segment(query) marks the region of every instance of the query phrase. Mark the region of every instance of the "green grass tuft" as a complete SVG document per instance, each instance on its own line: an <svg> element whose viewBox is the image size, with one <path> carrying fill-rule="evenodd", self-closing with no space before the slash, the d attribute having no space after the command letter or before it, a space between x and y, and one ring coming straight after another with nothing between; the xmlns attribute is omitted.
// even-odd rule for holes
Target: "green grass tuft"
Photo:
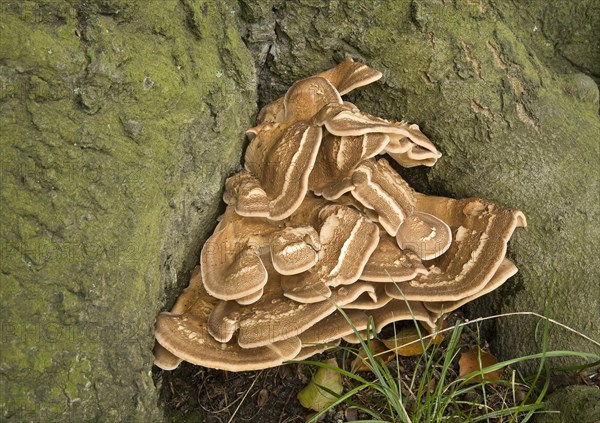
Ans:
<svg viewBox="0 0 600 423"><path fill-rule="evenodd" d="M373 372L363 376L345 369L314 361L301 361L300 363L333 369L339 372L346 382L347 391L338 397L336 401L310 418L307 422L314 422L338 405L357 408L368 419L357 422L431 423L439 422L527 422L537 413L543 412L543 400L550 384L550 369L547 359L555 357L571 357L580 358L589 362L578 369L597 365L600 356L592 353L568 351L548 351L550 325L564 325L534 313L518 313L489 317L500 318L514 315L527 314L541 317L544 323L540 353L510 359L484 368L479 355L479 370L459 377L455 370L457 361L464 344L460 339L465 327L478 324L487 318L466 322L459 322L441 332L449 332L447 340L438 345L432 343L426 347L425 343L431 335L424 336L420 332L420 340L424 352L419 356L410 358L414 363L414 369L407 372L401 370L406 359L398 356L387 365L380 356L374 352L369 341L364 341L342 308L338 308L360 340L361 347L366 355L366 362ZM508 367L529 360L539 360L537 371L529 378L524 378ZM482 375L505 368L508 376L500 380L486 380ZM342 346L345 364L352 357L358 357L358 348L351 346ZM371 321L367 331L368 337L376 337L375 324ZM476 338L477 347L480 352L481 340L477 325ZM413 323L419 328L417 321L413 318Z"/></svg>

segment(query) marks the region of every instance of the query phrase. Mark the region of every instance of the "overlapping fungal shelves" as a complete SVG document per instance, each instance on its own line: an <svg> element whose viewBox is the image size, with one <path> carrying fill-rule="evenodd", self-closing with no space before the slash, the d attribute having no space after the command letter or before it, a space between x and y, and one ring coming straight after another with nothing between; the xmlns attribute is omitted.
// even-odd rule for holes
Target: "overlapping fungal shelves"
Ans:
<svg viewBox="0 0 600 423"><path fill-rule="evenodd" d="M522 212L477 198L459 200L417 194L390 165L389 158L404 167L433 166L442 155L416 125L378 118L341 99L343 94L379 79L382 74L348 58L332 69L294 83L283 97L270 103L260 112L257 125L246 132L251 141L245 154L245 169L227 180L224 197L228 207L201 251L200 263L172 310L157 316L155 363L163 369L173 369L183 360L202 366L233 371L254 370L280 365L287 360L304 358L338 344L341 339L356 343L357 337L338 309L343 308L357 330L365 331L371 315L378 331L391 322L415 318L432 332L444 314L498 287L518 270L505 256L507 244L515 228L527 224Z"/></svg>

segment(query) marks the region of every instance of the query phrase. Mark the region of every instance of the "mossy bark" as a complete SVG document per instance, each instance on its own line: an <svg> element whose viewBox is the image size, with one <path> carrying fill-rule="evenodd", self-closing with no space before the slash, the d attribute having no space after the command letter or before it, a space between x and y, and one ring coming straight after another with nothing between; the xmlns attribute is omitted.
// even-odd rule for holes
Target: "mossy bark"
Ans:
<svg viewBox="0 0 600 423"><path fill-rule="evenodd" d="M192 0L110 0L78 1L56 0L18 1L2 0L0 18L0 102L2 192L1 197L1 292L2 334L0 414L1 421L161 421L151 374L154 318L159 312L170 305L197 259L201 243L211 231L219 211L223 179L239 168L244 132L256 108L256 80L252 60L237 31L237 3Z"/></svg>
<svg viewBox="0 0 600 423"><path fill-rule="evenodd" d="M382 80L349 96L358 106L375 115L418 123L445 155L432 170L414 169L402 172L415 188L428 193L462 197L481 197L521 209L528 218L529 228L517 231L507 253L520 267L520 273L499 290L469 306L470 317L517 311L531 311L548 315L599 341L600 325L596 315L600 307L600 268L596 254L600 249L600 219L598 87L595 82L600 78L599 47L600 14L598 2L556 2L436 1L331 1L325 6L316 1L273 2L268 6L253 0L242 1L242 15L247 21L245 36L259 67L261 104L281 95L290 83L334 65L346 53L383 72ZM493 345L503 359L536 352L541 348L536 332L537 318L513 317L493 321ZM551 348L600 352L599 348L557 327L553 327Z"/></svg>

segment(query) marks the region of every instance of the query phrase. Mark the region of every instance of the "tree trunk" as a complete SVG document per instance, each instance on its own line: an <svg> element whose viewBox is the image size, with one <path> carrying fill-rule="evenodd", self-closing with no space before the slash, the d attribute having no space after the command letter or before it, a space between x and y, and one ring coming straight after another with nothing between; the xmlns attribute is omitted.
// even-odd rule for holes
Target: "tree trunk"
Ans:
<svg viewBox="0 0 600 423"><path fill-rule="evenodd" d="M2 290L1 421L156 422L161 420L151 373L154 319L187 284L190 269L197 263L201 244L210 233L219 210L223 180L239 167L245 128L249 126L256 107L256 80L252 59L237 32L235 2L206 3L197 1L55 1L2 1L0 47L2 169Z"/></svg>

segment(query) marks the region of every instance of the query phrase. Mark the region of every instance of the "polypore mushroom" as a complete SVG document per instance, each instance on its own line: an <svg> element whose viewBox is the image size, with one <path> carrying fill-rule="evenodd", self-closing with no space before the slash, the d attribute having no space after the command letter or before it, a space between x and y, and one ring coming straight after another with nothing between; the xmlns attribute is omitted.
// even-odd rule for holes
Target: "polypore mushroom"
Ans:
<svg viewBox="0 0 600 423"><path fill-rule="evenodd" d="M400 164L406 167L421 165L432 166L442 155L431 142L420 130L418 125L381 119L360 111L353 104L345 103L341 105L330 104L321 113L320 119L329 133L340 136L358 136L370 133L381 133L390 136L390 142L386 148L392 157Z"/></svg>
<svg viewBox="0 0 600 423"><path fill-rule="evenodd" d="M431 313L427 310L422 302L409 301L394 299L381 308L375 309L369 312L375 324L374 331L360 331L363 339L367 338L367 334L373 337L383 329L388 324L401 321L417 321L421 323L428 332L432 333L437 329L436 320L438 316ZM342 338L347 342L352 343L359 343L360 340L353 331Z"/></svg>
<svg viewBox="0 0 600 423"><path fill-rule="evenodd" d="M271 131L264 131L260 132L249 147L246 154L246 168L261 181L261 190L265 192L266 200L261 198L261 204L265 203L264 209L253 211L254 215L265 217L275 220L281 220L291 215L303 200L308 189L308 179L316 158L322 135L321 127L311 125L306 122L297 122L289 126L275 129ZM244 215L244 209L238 208L237 212Z"/></svg>
<svg viewBox="0 0 600 423"><path fill-rule="evenodd" d="M325 79L338 91L339 95L344 95L354 89L374 82L381 78L381 72L376 71L361 63L354 62L353 59L348 57L333 68L316 75L316 77L320 77ZM257 118L259 125L249 129L246 133L251 139L267 126L284 121L285 116L284 97L281 97L264 106L259 113Z"/></svg>
<svg viewBox="0 0 600 423"><path fill-rule="evenodd" d="M319 150L314 168L309 177L309 188L316 194L330 200L336 200L345 193L354 189L352 174L355 169L362 161L373 157L381 153L389 142L389 136L382 134L367 134L360 136L346 136L342 137L326 134Z"/></svg>
<svg viewBox="0 0 600 423"><path fill-rule="evenodd" d="M311 225L319 211L324 205L325 201L308 196L297 211L299 215L278 223L259 217L245 217L237 214L233 204L229 205L215 232L206 242L201 251L201 267L205 288L210 295L223 300L236 300L242 304L248 304L258 300L267 281L268 275L261 254L270 250L272 263L281 274L291 274L303 272L316 264L318 257L317 253L321 247L316 230ZM228 182L231 191L239 190L237 183L244 185L245 181L239 177ZM301 222L309 226L299 226Z"/></svg>
<svg viewBox="0 0 600 423"><path fill-rule="evenodd" d="M374 291L368 291L362 294L357 298L353 301L343 306L345 310L357 309L360 310L369 310L376 309L382 307L393 299L386 294L384 284L373 284L374 288Z"/></svg>
<svg viewBox="0 0 600 423"><path fill-rule="evenodd" d="M422 212L415 211L412 215L408 216L400 226L396 235L396 239L398 244L401 249L414 251L422 260L431 260L445 253L451 245L452 235L450 227L442 220L430 214Z"/></svg>
<svg viewBox="0 0 600 423"><path fill-rule="evenodd" d="M236 213L241 216L254 217L264 217L268 216L269 203L269 199L260 182L257 178L248 171L242 170L242 171L227 179L223 199L229 205L235 208Z"/></svg>
<svg viewBox="0 0 600 423"><path fill-rule="evenodd" d="M162 313L157 317L155 334L157 341L155 352L155 364L165 370L173 370L183 360L202 366L231 371L256 370L276 366L289 359L303 359L336 345L336 342L318 345L303 345L296 335L255 348L241 348L237 342L221 343L215 340L208 332L207 325L208 317L218 300L210 296L204 289L200 270L198 266L192 274L189 286L184 291L171 311Z"/></svg>
<svg viewBox="0 0 600 423"><path fill-rule="evenodd" d="M354 62L352 58L347 57L334 67L317 75L326 79L337 89L340 95L344 95L356 88L367 85L380 79L382 76L381 72L374 70L363 64L356 62Z"/></svg>
<svg viewBox="0 0 600 423"><path fill-rule="evenodd" d="M192 271L188 287L184 289L173 306L170 313L174 315L182 314L187 311L201 294L202 290L202 284L200 266L196 266ZM159 367L165 370L171 370L177 368L181 361L181 358L173 354L165 348L157 341L155 345L154 352L155 358L154 363Z"/></svg>
<svg viewBox="0 0 600 423"><path fill-rule="evenodd" d="M172 353L156 341L155 346L153 351L154 355L154 364L158 367L164 370L173 370L177 368L182 361L181 358Z"/></svg>
<svg viewBox="0 0 600 423"><path fill-rule="evenodd" d="M386 160L382 159L377 161L373 160L364 161L355 171L352 176L352 181L355 188L351 192L352 196L366 207L375 211L378 216L378 221L390 235L395 236L402 222L413 213L416 202L413 191L398 173L394 171Z"/></svg>
<svg viewBox="0 0 600 423"><path fill-rule="evenodd" d="M433 313L440 315L444 313L448 313L475 299L480 297L498 288L511 277L516 274L518 270L515 264L510 260L505 258L501 263L496 271L487 284L480 290L474 294L466 297L458 301L434 302L425 302L425 307Z"/></svg>
<svg viewBox="0 0 600 423"><path fill-rule="evenodd" d="M289 227L280 231L272 238L270 247L272 263L276 271L283 275L291 275L300 273L306 271L315 265L318 260L318 251L321 249L321 245L318 234L314 228L310 226L302 227Z"/></svg>
<svg viewBox="0 0 600 423"><path fill-rule="evenodd" d="M319 215L321 222L319 236L322 247L319 253L318 264L305 272L285 277L281 281L281 286L286 296L299 302L309 303L322 301L331 295L331 287L351 284L358 280L371 254L377 246L379 238L379 230L376 225L369 221L357 211L349 207L338 205L329 205L322 209Z"/></svg>
<svg viewBox="0 0 600 423"><path fill-rule="evenodd" d="M217 299L232 300L251 297L263 288L267 282L267 272L259 255L261 247L269 245L270 236L278 229L264 219L254 218L243 219L229 209L226 213L222 223L222 228L214 233L206 242L201 251L201 268L206 292Z"/></svg>
<svg viewBox="0 0 600 423"><path fill-rule="evenodd" d="M234 301L220 302L216 303L208 318L208 331L217 341L227 343L233 339L236 333L237 343L243 348L254 348L267 345L297 336L336 310L336 306L348 304L355 300L363 293L376 291L373 284L367 282L357 283L344 287L333 289L329 300L307 304L298 302L285 296L281 286L281 280L288 277L279 274L271 267L269 273L269 281L260 300L248 306L242 306Z"/></svg>
<svg viewBox="0 0 600 423"><path fill-rule="evenodd" d="M245 169L228 179L223 199L228 205L214 232L202 248L200 268L194 270L190 283L170 311L159 314L156 324L155 364L164 369L174 369L182 359L199 365L234 371L259 369L275 366L291 359L302 359L344 340L358 343L359 337L373 336L387 324L403 320L419 320L429 332L435 330L440 316L498 287L517 271L513 263L505 257L507 243L516 227L526 225L522 212L479 199L455 200L416 193L385 159L376 158L386 153L402 166L433 165L441 155L417 125L377 118L342 100L341 95L379 79L382 74L350 59L316 76L296 82L283 97L268 104L259 112L258 125L246 131L251 141L246 153Z"/></svg>
<svg viewBox="0 0 600 423"><path fill-rule="evenodd" d="M226 344L219 343L208 333L206 323L210 312L218 300L211 296L204 290L201 273L198 268L193 273L189 286L178 300L171 312L163 312L157 317L155 336L160 347L159 352L155 357L155 364L164 369L171 369L176 367L174 357L196 364L214 368L234 371L249 370L262 366L269 367L281 364L284 360L279 354L267 347L251 350L243 350L236 343Z"/></svg>
<svg viewBox="0 0 600 423"><path fill-rule="evenodd" d="M526 226L525 217L520 211L500 206L481 199L472 199L456 200L448 198L418 195L417 210L430 214L444 221L452 228L454 233L452 243L447 252L429 263L429 270L427 274L419 274L413 280L395 285L390 284L386 285L386 291L391 297L432 302L458 301L475 294L483 289L497 271L505 256L508 241L516 228Z"/></svg>
<svg viewBox="0 0 600 423"><path fill-rule="evenodd" d="M349 309L343 306L344 314L337 311L331 314L299 335L303 345L318 344L341 338L352 343L359 343L354 331L363 332L367 329L371 320L375 323L374 331L371 336L381 331L383 327L390 323L405 320L417 320L424 324L427 330L431 332L435 330L436 326L433 316L421 302L407 302L399 300L392 300L378 308L366 310L362 309Z"/></svg>
<svg viewBox="0 0 600 423"><path fill-rule="evenodd" d="M369 323L369 316L363 310L357 309L344 310L344 314L336 310L336 311L313 325L302 333L299 336L303 344L308 345L317 345L335 340L340 339L353 333L354 329L361 331L367 328Z"/></svg>
<svg viewBox="0 0 600 423"><path fill-rule="evenodd" d="M427 270L417 255L409 250L404 250L400 249L396 241L386 233L381 230L379 243L373 253L369 258L360 277L362 280L378 282L402 282L412 280L419 274L426 274Z"/></svg>
<svg viewBox="0 0 600 423"><path fill-rule="evenodd" d="M412 301L393 299L382 307L374 310L370 311L374 319L376 332L380 332L387 324L398 321L407 320L416 320L423 324L429 332L433 332L436 328L436 322L437 316L433 315L427 310L422 302L416 301Z"/></svg>
<svg viewBox="0 0 600 423"><path fill-rule="evenodd" d="M300 204L307 192L309 176L315 162L322 136L321 126L313 124L312 119L326 104L343 104L340 94L327 79L320 77L312 77L297 82L288 90L283 100L283 113L277 112L274 122L251 132L255 137L246 152L245 161L246 168L261 181L261 186L268 200L267 207L260 211L260 215L275 220L281 220L291 215ZM243 214L243 209L237 211Z"/></svg>
<svg viewBox="0 0 600 423"><path fill-rule="evenodd" d="M247 132L252 141L246 153L245 167L257 180L250 179L238 194L239 198L228 195L225 200L236 204L236 211L245 216L258 216L281 220L291 215L301 202L308 189L310 175L316 160L323 134L321 126L325 125L330 134L342 136L359 137L363 144L367 143L369 152L359 153L358 160L362 156L366 158L380 153L392 142L388 149L402 161L404 156L416 163L422 160L423 164L432 165L441 155L432 143L419 131L418 126L383 120L361 112L353 104L342 101L338 87L344 93L380 78L381 74L351 60L347 60L336 67L317 76L307 78L293 84L282 99L278 99L263 109L259 115L261 123ZM338 187L332 195L341 195L347 187ZM408 140L417 150L406 146L399 140ZM338 167L342 173L349 166L340 163ZM323 188L313 180L317 193ZM358 164L357 159L353 159L354 165Z"/></svg>

